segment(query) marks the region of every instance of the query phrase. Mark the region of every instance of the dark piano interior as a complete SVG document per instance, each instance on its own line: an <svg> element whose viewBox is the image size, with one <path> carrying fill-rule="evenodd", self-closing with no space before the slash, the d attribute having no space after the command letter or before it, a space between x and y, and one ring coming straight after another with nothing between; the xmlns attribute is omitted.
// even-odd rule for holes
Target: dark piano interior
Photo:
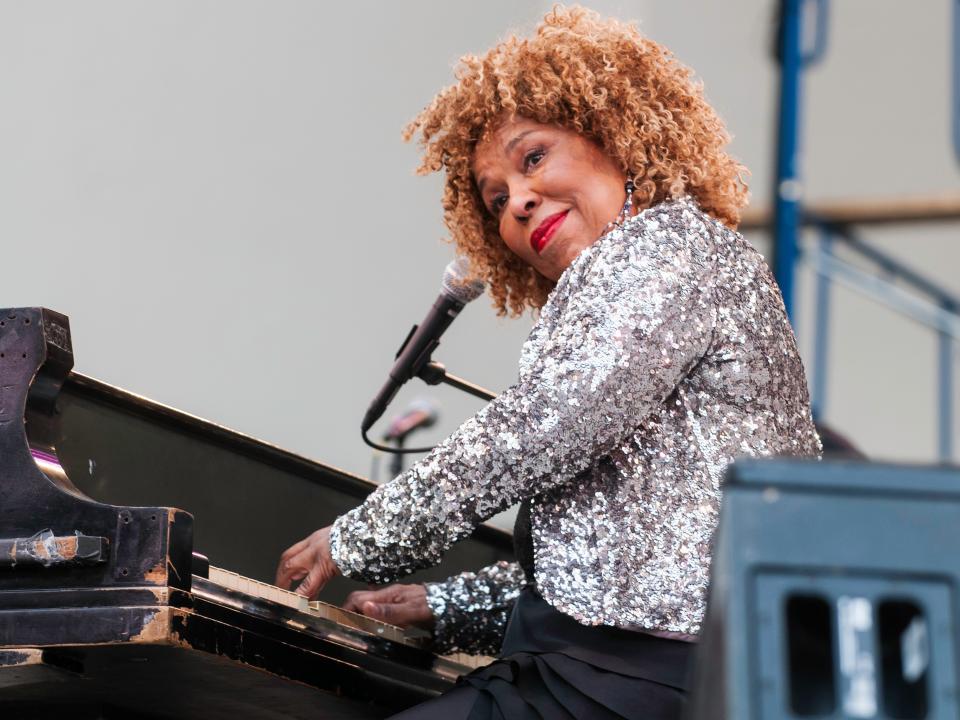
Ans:
<svg viewBox="0 0 960 720"><path fill-rule="evenodd" d="M194 515L194 550L208 557L211 564L272 584L280 552L358 504L375 486L369 481L176 411L83 376L71 374L60 393L61 439L57 449L60 461L72 482L90 498L118 505L159 505L181 508ZM411 575L404 582L439 580L464 570L475 570L501 559L513 558L510 534L482 525L471 538L452 547L440 566ZM351 590L367 586L339 577L322 592L320 599L338 605Z"/></svg>

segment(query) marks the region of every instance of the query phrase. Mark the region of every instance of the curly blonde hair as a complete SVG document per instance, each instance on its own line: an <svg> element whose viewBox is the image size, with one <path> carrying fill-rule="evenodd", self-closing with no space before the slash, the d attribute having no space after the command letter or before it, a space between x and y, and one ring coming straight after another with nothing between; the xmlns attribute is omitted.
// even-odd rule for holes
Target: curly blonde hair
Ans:
<svg viewBox="0 0 960 720"><path fill-rule="evenodd" d="M497 313L520 315L526 307L540 308L554 285L508 249L499 236L498 222L484 206L471 171L475 146L507 118L517 116L570 129L596 142L635 182L634 200L641 208L690 194L703 210L735 230L747 200L746 169L723 149L731 141L720 118L703 97L701 83L664 48L641 35L634 25L606 19L583 7L553 7L530 38L509 37L481 56L465 55L455 70L456 83L443 90L404 130L405 141L419 133L424 152L418 175L445 170L446 182L443 197L444 221L458 252L470 260L471 273L488 283Z"/></svg>

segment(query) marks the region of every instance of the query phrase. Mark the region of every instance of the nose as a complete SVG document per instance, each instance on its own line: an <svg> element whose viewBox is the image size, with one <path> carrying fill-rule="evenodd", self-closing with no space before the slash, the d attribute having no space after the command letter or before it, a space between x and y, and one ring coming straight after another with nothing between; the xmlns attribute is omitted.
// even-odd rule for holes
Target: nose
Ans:
<svg viewBox="0 0 960 720"><path fill-rule="evenodd" d="M540 196L528 183L519 183L518 185L510 189L508 210L516 219L519 223L524 223L530 219L540 202Z"/></svg>

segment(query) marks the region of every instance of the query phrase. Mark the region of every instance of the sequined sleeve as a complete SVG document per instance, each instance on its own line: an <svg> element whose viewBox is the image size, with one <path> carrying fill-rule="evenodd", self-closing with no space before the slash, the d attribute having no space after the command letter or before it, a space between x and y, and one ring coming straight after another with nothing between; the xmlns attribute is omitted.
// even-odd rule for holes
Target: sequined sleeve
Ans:
<svg viewBox="0 0 960 720"><path fill-rule="evenodd" d="M705 229L695 231L676 226L676 218L651 213L633 225L631 236L611 234L600 240L595 251L581 254L561 278L538 323L552 330L537 343L538 355L523 362L519 381L496 398L409 470L373 492L363 504L337 519L331 531L331 556L346 576L371 582L390 582L417 569L437 564L448 546L468 536L479 523L520 500L570 482L627 439L649 413L659 406L708 349L715 320L714 293L716 255L711 234Z"/></svg>
<svg viewBox="0 0 960 720"><path fill-rule="evenodd" d="M506 625L515 602L526 582L525 574L518 563L501 561L476 572L465 572L438 583L426 583L427 603L434 617L434 649L441 654L456 652L475 654L496 655L500 650Z"/></svg>

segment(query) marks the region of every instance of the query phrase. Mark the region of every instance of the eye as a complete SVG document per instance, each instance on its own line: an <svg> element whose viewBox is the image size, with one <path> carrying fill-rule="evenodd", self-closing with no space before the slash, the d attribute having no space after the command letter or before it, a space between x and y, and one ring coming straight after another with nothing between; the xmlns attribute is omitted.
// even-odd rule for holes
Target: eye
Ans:
<svg viewBox="0 0 960 720"><path fill-rule="evenodd" d="M545 150L541 147L536 147L527 152L524 158L524 168L528 169L537 165L540 163L545 155Z"/></svg>
<svg viewBox="0 0 960 720"><path fill-rule="evenodd" d="M506 204L507 200L507 196L501 193L492 198L490 206L492 214L497 215L502 211Z"/></svg>

